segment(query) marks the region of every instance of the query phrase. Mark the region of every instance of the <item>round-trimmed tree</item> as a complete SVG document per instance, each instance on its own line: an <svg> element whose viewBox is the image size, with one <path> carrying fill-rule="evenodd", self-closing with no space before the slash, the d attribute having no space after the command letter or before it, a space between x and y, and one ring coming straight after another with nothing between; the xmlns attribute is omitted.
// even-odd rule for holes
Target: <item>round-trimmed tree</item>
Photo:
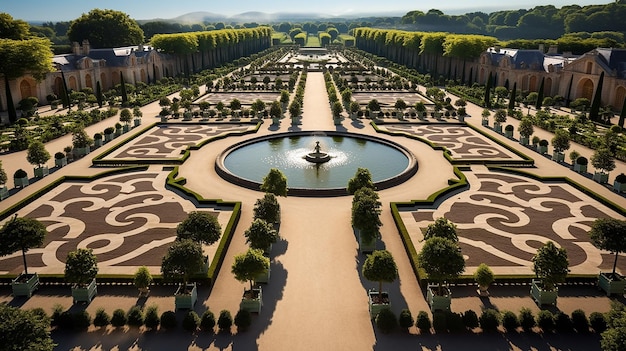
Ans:
<svg viewBox="0 0 626 351"><path fill-rule="evenodd" d="M186 288L188 280L191 275L200 271L203 265L203 252L200 244L190 239L184 239L180 240L177 240L169 247L167 252L162 261L161 271L165 279L178 279L182 280L183 287Z"/></svg>
<svg viewBox="0 0 626 351"><path fill-rule="evenodd" d="M271 245L277 241L278 236L276 231L271 224L262 219L255 219L252 223L250 227L243 233L246 238L246 242L254 249L259 249L265 252L268 252Z"/></svg>
<svg viewBox="0 0 626 351"><path fill-rule="evenodd" d="M449 239L440 237L434 237L425 241L424 245L418 256L419 266L425 270L430 280L435 280L438 284L438 294L443 295L443 282L448 279L457 278L465 269L465 261L457 243Z"/></svg>
<svg viewBox="0 0 626 351"><path fill-rule="evenodd" d="M381 299L382 299L382 285L384 282L391 283L398 278L398 269L392 254L386 250L375 250L366 259L362 268L362 272L365 278L371 281L378 282L379 284L378 292Z"/></svg>
<svg viewBox="0 0 626 351"><path fill-rule="evenodd" d="M178 239L190 239L200 244L211 245L219 240L221 233L221 226L218 221L217 217L207 212L198 211L190 212L186 219L179 223L176 229Z"/></svg>
<svg viewBox="0 0 626 351"><path fill-rule="evenodd" d="M265 257L262 250L254 249L249 249L247 252L236 256L233 264L231 268L231 271L237 280L243 283L250 281L250 291L253 287L253 280L259 275L265 272L269 269L270 263L269 258Z"/></svg>
<svg viewBox="0 0 626 351"><path fill-rule="evenodd" d="M40 167L46 163L51 157L50 153L45 149L45 145L39 140L35 140L29 145L27 153L27 161L31 164Z"/></svg>
<svg viewBox="0 0 626 351"><path fill-rule="evenodd" d="M542 279L543 285L543 289L550 291L555 289L557 283L564 282L569 270L569 265L567 253L564 248L559 248L551 241L549 241L540 248L532 259L533 263L533 270L538 278Z"/></svg>
<svg viewBox="0 0 626 351"><path fill-rule="evenodd" d="M614 219L615 218L599 218L594 221L589 232L590 238L593 245L599 249L609 251L615 255L612 272L613 277L615 275L617 262L619 254L620 253L626 252L626 221Z"/></svg>
<svg viewBox="0 0 626 351"><path fill-rule="evenodd" d="M276 223L280 222L280 205L275 195L271 193L266 193L263 198L258 199L255 203L253 210L253 214L255 219L257 218L262 219L269 223Z"/></svg>
<svg viewBox="0 0 626 351"><path fill-rule="evenodd" d="M65 279L70 282L75 284L80 287L84 287L95 278L98 272L97 262L97 258L92 249L80 248L67 254L65 266Z"/></svg>
<svg viewBox="0 0 626 351"><path fill-rule="evenodd" d="M263 182L260 188L263 192L271 193L277 196L282 196L286 197L288 189L287 188L287 178L279 169L273 168L269 171L268 175L263 178Z"/></svg>
<svg viewBox="0 0 626 351"><path fill-rule="evenodd" d="M363 168L359 167L356 172L354 176L348 181L347 190L349 194L354 194L358 190L364 187L368 188L375 189L375 186L372 180L372 177L370 172L367 168Z"/></svg>
<svg viewBox="0 0 626 351"><path fill-rule="evenodd" d="M445 238L449 239L454 242L458 242L458 236L456 230L457 229L456 225L444 217L440 217L435 220L435 222L428 225L424 233L424 241L434 237L438 237Z"/></svg>
<svg viewBox="0 0 626 351"><path fill-rule="evenodd" d="M26 253L29 249L41 246L43 243L47 232L46 228L42 223L35 219L23 217L17 217L17 214L13 219L5 223L0 232L0 240L3 244L0 247L0 256L9 255L21 249L24 266L25 274L28 274L27 266Z"/></svg>

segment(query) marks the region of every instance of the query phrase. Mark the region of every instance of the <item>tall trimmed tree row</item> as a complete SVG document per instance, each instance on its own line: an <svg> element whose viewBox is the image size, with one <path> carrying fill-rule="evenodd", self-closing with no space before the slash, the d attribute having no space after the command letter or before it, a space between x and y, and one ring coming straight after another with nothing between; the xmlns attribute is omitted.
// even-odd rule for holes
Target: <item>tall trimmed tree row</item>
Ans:
<svg viewBox="0 0 626 351"><path fill-rule="evenodd" d="M508 108L509 110L513 110L515 108L516 92L516 82L514 82L514 84L510 94Z"/></svg>
<svg viewBox="0 0 626 351"><path fill-rule="evenodd" d="M492 74L490 71L485 87L484 99L485 107L487 108L491 108L491 100L490 96L492 84Z"/></svg>
<svg viewBox="0 0 626 351"><path fill-rule="evenodd" d="M545 77L542 77L542 78L539 89L536 104L535 106L536 110L540 110L541 109L544 97L544 89Z"/></svg>
<svg viewBox="0 0 626 351"><path fill-rule="evenodd" d="M589 119L593 121L597 121L599 116L599 111L601 103L602 90L604 77L604 70L600 75L597 87L591 104L589 116Z"/></svg>

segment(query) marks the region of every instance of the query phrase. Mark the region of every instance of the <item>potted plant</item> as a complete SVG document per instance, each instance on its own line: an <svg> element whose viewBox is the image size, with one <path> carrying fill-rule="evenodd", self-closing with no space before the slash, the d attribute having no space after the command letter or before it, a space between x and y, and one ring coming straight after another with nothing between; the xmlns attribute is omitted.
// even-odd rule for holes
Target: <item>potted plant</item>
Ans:
<svg viewBox="0 0 626 351"><path fill-rule="evenodd" d="M104 129L104 132L105 142L108 142L113 140L115 136L114 134L115 130L116 129L112 127L108 127Z"/></svg>
<svg viewBox="0 0 626 351"><path fill-rule="evenodd" d="M370 281L379 282L378 290L372 289L368 289L369 307L370 317L374 319L381 309L390 307L389 294L381 289L383 282L391 283L398 278L398 272L396 263L391 253L386 250L375 250L366 259L362 268L363 276Z"/></svg>
<svg viewBox="0 0 626 351"><path fill-rule="evenodd" d="M197 211L189 213L188 217L179 224L176 229L178 239L189 239L202 245L211 245L218 241L221 235L221 226L218 221L217 217L207 212ZM202 269L198 272L206 274L208 272L209 262L209 258L207 255L203 255L203 264Z"/></svg>
<svg viewBox="0 0 626 351"><path fill-rule="evenodd" d="M8 189L6 185L8 178L6 172L3 168L2 166L2 162L0 159L0 200L4 200L9 194Z"/></svg>
<svg viewBox="0 0 626 351"><path fill-rule="evenodd" d="M136 107L133 108L134 126L136 127L140 125L141 125L142 118L143 114L140 108L136 106Z"/></svg>
<svg viewBox="0 0 626 351"><path fill-rule="evenodd" d="M79 124L76 128L73 133L72 139L73 147L73 151L76 157L81 157L89 154L90 150L90 145L94 142L86 133L83 126Z"/></svg>
<svg viewBox="0 0 626 351"><path fill-rule="evenodd" d="M570 148L570 143L569 132L562 129L557 129L555 135L552 139L552 143L554 151L552 159L557 162L564 162L565 157L564 152Z"/></svg>
<svg viewBox="0 0 626 351"><path fill-rule="evenodd" d="M568 266L569 264L566 250L563 248L558 248L551 240L541 247L533 257L533 270L539 280L532 279L531 295L535 301L539 306L551 304L556 305L558 294L557 284L564 282L569 271Z"/></svg>
<svg viewBox="0 0 626 351"><path fill-rule="evenodd" d="M268 175L263 178L263 181L260 187L261 191L263 191L267 193L271 193L277 196L282 196L286 197L288 189L287 186L287 179L283 173L279 169L273 168L269 171Z"/></svg>
<svg viewBox="0 0 626 351"><path fill-rule="evenodd" d="M131 111L127 108L123 108L120 112L119 121L124 124L123 125L123 132L125 133L129 131L130 129L130 123L132 119L132 115Z"/></svg>
<svg viewBox="0 0 626 351"><path fill-rule="evenodd" d="M533 148L536 150L538 150L538 147L541 140L538 136L533 136L532 140L531 140Z"/></svg>
<svg viewBox="0 0 626 351"><path fill-rule="evenodd" d="M505 126L505 136L508 138L513 138L514 126L509 124Z"/></svg>
<svg viewBox="0 0 626 351"><path fill-rule="evenodd" d="M379 229L382 225L380 218L381 208L381 204L377 193L370 188L364 187L355 192L352 203L351 219L351 223L359 242L359 251L363 253L373 252L376 248L376 242L380 235Z"/></svg>
<svg viewBox="0 0 626 351"><path fill-rule="evenodd" d="M622 173L620 173L615 179L613 185L613 189L614 191L619 193L624 192L626 192L626 174Z"/></svg>
<svg viewBox="0 0 626 351"><path fill-rule="evenodd" d="M530 135L534 134L534 127L531 119L527 117L523 117L518 126L518 131L520 135L520 144L527 146L529 145L529 141Z"/></svg>
<svg viewBox="0 0 626 351"><path fill-rule="evenodd" d="M0 256L4 256L12 254L17 251L21 250L24 267L24 273L15 278L12 282L13 296L25 296L30 297L39 284L39 277L37 273L29 274L27 266L26 253L29 249L41 246L43 244L47 231L45 227L42 223L35 219L20 217L18 218L16 214L15 217L4 224L0 231L0 242L4 243L0 247Z"/></svg>
<svg viewBox="0 0 626 351"><path fill-rule="evenodd" d="M482 262L478 267L474 274L474 279L477 283L479 287L478 292L480 296L489 296L488 287L493 283L494 279L494 275L492 271L488 265Z"/></svg>
<svg viewBox="0 0 626 351"><path fill-rule="evenodd" d="M489 117L491 114L490 110L488 109L483 109L482 113L482 117L481 124L483 126L488 126L489 122Z"/></svg>
<svg viewBox="0 0 626 351"><path fill-rule="evenodd" d="M239 309L260 313L262 305L262 288L253 286L253 282L255 278L269 269L270 263L269 258L265 257L262 251L257 249L249 249L246 253L235 256L234 262L231 268L231 271L237 280L243 283L250 281L250 289L244 291L241 303Z"/></svg>
<svg viewBox="0 0 626 351"><path fill-rule="evenodd" d="M169 279L179 279L181 283L178 287L175 293L175 309L192 309L197 300L197 288L195 283L188 282L191 275L200 271L204 264L202 247L199 243L189 239L177 239L169 248L162 261L161 270L164 278Z"/></svg>
<svg viewBox="0 0 626 351"><path fill-rule="evenodd" d="M427 289L427 299L432 311L441 310L449 310L451 303L451 293L448 287L443 285L446 280L458 277L465 270L465 261L458 245L455 241L444 237L433 237L426 240L418 256L418 264L428 275L429 281L437 282L437 285L428 284Z"/></svg>
<svg viewBox="0 0 626 351"><path fill-rule="evenodd" d="M579 156L576 160L574 166L574 171L578 172L579 173L586 173L587 171L588 160L587 158L583 156Z"/></svg>
<svg viewBox="0 0 626 351"><path fill-rule="evenodd" d="M596 170L593 176L593 180L599 183L608 183L609 172L615 169L615 162L613 158L609 149L605 147L601 148L596 150L592 156L591 161L592 165Z"/></svg>
<svg viewBox="0 0 626 351"><path fill-rule="evenodd" d="M272 119L272 123L274 124L278 124L280 123L280 119L282 115L282 109L279 101L273 101L269 112Z"/></svg>
<svg viewBox="0 0 626 351"><path fill-rule="evenodd" d="M67 158L64 152L56 152L54 156L55 160L55 167L60 168L67 165Z"/></svg>
<svg viewBox="0 0 626 351"><path fill-rule="evenodd" d="M506 111L503 109L498 109L494 114L494 130L498 133L502 134L502 123L505 123L507 119Z"/></svg>
<svg viewBox="0 0 626 351"><path fill-rule="evenodd" d="M542 155L547 153L548 149L549 142L545 139L541 139L539 142L539 147L538 145L537 151Z"/></svg>
<svg viewBox="0 0 626 351"><path fill-rule="evenodd" d="M343 111L343 107L341 103L342 102L336 101L332 104L331 108L333 117L334 124L337 125L341 125L342 118L341 114Z"/></svg>
<svg viewBox="0 0 626 351"><path fill-rule="evenodd" d="M594 221L589 232L591 242L596 247L601 250L609 251L615 255L612 272L608 273L599 272L598 284L600 288L604 290L608 295L615 294L623 295L626 287L626 279L622 276L616 273L617 260L620 253L626 252L626 240L623 239L626 232L626 221L619 220L612 218L599 218Z"/></svg>
<svg viewBox="0 0 626 351"><path fill-rule="evenodd" d="M123 132L123 127L121 123L116 123L114 127L115 128L114 135L116 137L120 137Z"/></svg>
<svg viewBox="0 0 626 351"><path fill-rule="evenodd" d="M94 145L96 148L102 146L104 142L103 141L103 134L98 132L99 133L95 133L93 138L94 140Z"/></svg>
<svg viewBox="0 0 626 351"><path fill-rule="evenodd" d="M28 148L27 155L27 160L30 164L38 166L34 170L34 175L38 178L42 178L50 173L47 166L46 168L45 163L49 160L51 156L41 141L36 140L31 142Z"/></svg>
<svg viewBox="0 0 626 351"><path fill-rule="evenodd" d="M13 178L15 187L18 188L18 187L22 188L29 185L29 179L27 174L24 170L20 168L14 172Z"/></svg>
<svg viewBox="0 0 626 351"><path fill-rule="evenodd" d="M246 243L248 243L252 249L260 249L267 258L270 254L272 244L277 241L277 233L272 225L261 219L255 219L249 228L243 233L246 238ZM255 283L267 283L269 282L271 271L269 266L267 270L255 277Z"/></svg>
<svg viewBox="0 0 626 351"><path fill-rule="evenodd" d="M253 215L255 219L262 219L269 223L272 223L274 227L278 234L280 223L280 206L275 195L271 193L266 193L263 198L256 200L253 210Z"/></svg>
<svg viewBox="0 0 626 351"><path fill-rule="evenodd" d="M150 290L149 287L153 280L153 278L151 274L146 266L142 266L137 269L134 275L134 285L138 288L139 292L139 296L147 296Z"/></svg>
<svg viewBox="0 0 626 351"><path fill-rule="evenodd" d="M97 293L96 276L98 272L97 259L92 249L79 248L77 250L69 252L66 259L65 268L65 279L73 285L71 290L74 303L79 302L83 302L90 303L93 298Z"/></svg>

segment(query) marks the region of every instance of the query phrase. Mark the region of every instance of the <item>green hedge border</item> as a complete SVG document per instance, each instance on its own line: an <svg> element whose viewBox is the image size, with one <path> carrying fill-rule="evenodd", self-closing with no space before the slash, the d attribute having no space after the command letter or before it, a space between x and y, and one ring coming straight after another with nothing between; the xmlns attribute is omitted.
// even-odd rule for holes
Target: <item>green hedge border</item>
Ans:
<svg viewBox="0 0 626 351"><path fill-rule="evenodd" d="M92 161L93 165L98 166L118 166L143 164L174 165L179 165L185 162L190 155L190 151L199 149L208 143L226 138L232 136L238 136L257 133L263 121L257 122L238 122L204 123L200 122L178 123L168 123L156 122L146 127L140 132L129 137L95 157ZM178 126L193 125L195 126L200 125L233 124L257 125L253 129L242 131L233 131L222 134L206 139L195 145L188 146L182 154L182 158L174 159L167 158L159 159L116 160L105 160L103 159L116 150L122 147L132 140L156 126L165 125L169 124Z"/></svg>

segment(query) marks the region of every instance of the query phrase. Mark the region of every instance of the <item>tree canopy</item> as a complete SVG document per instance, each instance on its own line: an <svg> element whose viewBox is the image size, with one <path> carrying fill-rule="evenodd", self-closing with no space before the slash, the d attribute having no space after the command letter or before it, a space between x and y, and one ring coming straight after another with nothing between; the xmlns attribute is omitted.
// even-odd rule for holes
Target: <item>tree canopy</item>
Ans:
<svg viewBox="0 0 626 351"><path fill-rule="evenodd" d="M200 244L189 239L184 239L180 240L176 240L169 248L162 260L161 271L163 275L166 279L181 279L184 286L191 275L200 271L203 264L203 252Z"/></svg>
<svg viewBox="0 0 626 351"><path fill-rule="evenodd" d="M97 262L97 258L91 249L80 248L76 250L69 252L66 259L65 270L65 279L70 282L79 285L84 285L88 283L96 277L98 271Z"/></svg>
<svg viewBox="0 0 626 351"><path fill-rule="evenodd" d="M551 241L549 241L540 248L532 259L533 265L533 270L537 277L541 279L544 285L544 289L549 290L553 290L557 283L564 282L569 270L569 263L567 253L564 248L559 248Z"/></svg>
<svg viewBox="0 0 626 351"><path fill-rule="evenodd" d="M70 41L79 43L86 39L93 48L109 48L142 44L144 40L144 33L135 20L131 19L127 14L119 11L108 9L93 9L88 13L83 15L71 23L67 34Z"/></svg>
<svg viewBox="0 0 626 351"><path fill-rule="evenodd" d="M375 189L375 186L372 180L371 172L367 168L363 168L359 167L353 177L349 179L347 187L348 194L354 194L358 190L364 187Z"/></svg>
<svg viewBox="0 0 626 351"><path fill-rule="evenodd" d="M30 35L30 27L28 23L22 20L14 19L10 14L6 13L0 13L0 38L10 39L15 40L22 40L27 39Z"/></svg>
<svg viewBox="0 0 626 351"><path fill-rule="evenodd" d="M9 255L21 249L23 258L25 273L28 274L26 259L26 252L31 248L40 247L43 243L47 232L46 228L42 223L35 219L24 217L17 217L6 222L0 231L0 241L3 245L0 245L0 256Z"/></svg>
<svg viewBox="0 0 626 351"><path fill-rule="evenodd" d="M188 217L179 224L176 229L178 239L190 239L201 244L210 245L218 241L221 235L221 226L215 216L207 212L197 211L189 213Z"/></svg>
<svg viewBox="0 0 626 351"><path fill-rule="evenodd" d="M9 350L53 351L55 345L50 336L50 323L49 318L31 310L27 310L17 307L13 307L6 304L0 304L0 335L2 335L2 350Z"/></svg>
<svg viewBox="0 0 626 351"><path fill-rule="evenodd" d="M287 190L288 192L287 183L287 179L279 169L273 168L269 171L268 175L263 178L263 182L260 188L263 192L271 193L277 196L287 196Z"/></svg>
<svg viewBox="0 0 626 351"><path fill-rule="evenodd" d="M615 256L612 273L615 274L617 261L619 253L626 252L626 226L626 221L614 219L615 218L599 218L594 221L589 232L590 239L594 246L602 250L606 250L615 254Z"/></svg>
<svg viewBox="0 0 626 351"><path fill-rule="evenodd" d="M250 289L252 289L252 282L256 277L269 269L270 263L269 258L263 256L262 250L254 249L250 248L246 253L235 256L234 262L231 268L231 271L237 280L241 282L250 281Z"/></svg>
<svg viewBox="0 0 626 351"><path fill-rule="evenodd" d="M375 250L366 259L362 268L362 272L365 278L371 281L378 282L379 286L378 292L382 294L382 283L385 282L390 283L396 280L398 276L398 269L392 254L386 250Z"/></svg>

